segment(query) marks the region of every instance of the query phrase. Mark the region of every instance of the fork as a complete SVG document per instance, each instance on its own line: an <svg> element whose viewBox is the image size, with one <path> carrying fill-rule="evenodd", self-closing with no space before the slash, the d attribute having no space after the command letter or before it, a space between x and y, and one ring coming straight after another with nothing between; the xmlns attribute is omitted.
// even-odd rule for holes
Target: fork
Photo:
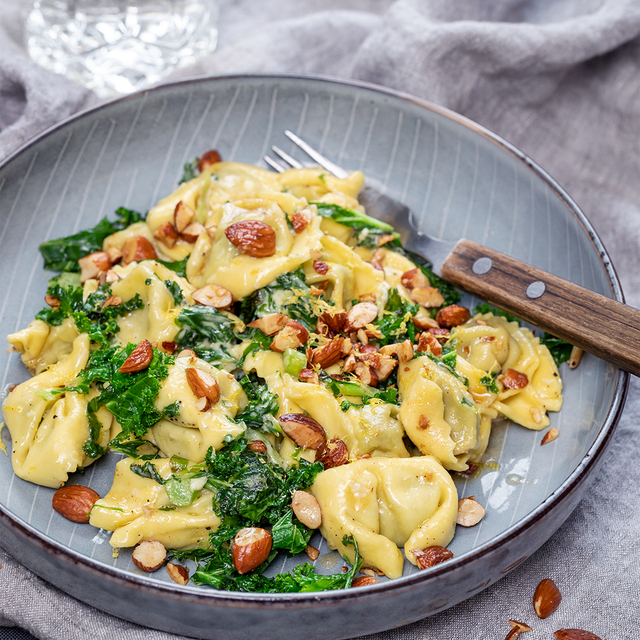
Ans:
<svg viewBox="0 0 640 640"><path fill-rule="evenodd" d="M358 197L368 214L396 227L404 248L427 259L433 264L433 271L454 285L546 331L635 375L640 376L640 311L470 240L446 241L418 231L412 211L405 205L389 197L374 186L367 184ZM346 178L350 172L334 163L290 131L285 130L284 134L322 168L339 178ZM275 170L282 173L288 167L301 168L307 167L274 144L272 150L280 160L265 156L264 161Z"/></svg>

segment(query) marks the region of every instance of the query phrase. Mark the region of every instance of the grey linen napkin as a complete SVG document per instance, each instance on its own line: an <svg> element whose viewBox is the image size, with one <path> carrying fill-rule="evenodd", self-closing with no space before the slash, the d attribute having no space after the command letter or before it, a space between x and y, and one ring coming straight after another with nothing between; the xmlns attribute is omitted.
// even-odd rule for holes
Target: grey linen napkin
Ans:
<svg viewBox="0 0 640 640"><path fill-rule="evenodd" d="M640 308L640 275L636 267L640 244L640 197L637 186L640 175L640 2L636 0L469 0L375 0L271 0L225 0L221 2L220 49L181 76L237 72L317 72L369 81L418 95L466 115L506 138L538 162L568 190L592 221L612 256L629 303ZM610 640L626 640L637 636L640 572L636 558L640 550L640 522L635 514L640 483L640 383L633 377L627 406L601 471L576 511L550 541L519 568L479 595L443 613L405 627L369 637L378 640L505 638L509 617L535 624L529 640L548 638L560 627L582 627ZM20 47L18 0L0 0L0 159L41 130L96 100L90 92L31 63ZM0 625L24 627L39 638L67 640L87 638L164 639L172 636L132 625L88 607L43 582L0 549ZM563 606L548 620L535 619L530 598L539 580L551 576L563 593Z"/></svg>

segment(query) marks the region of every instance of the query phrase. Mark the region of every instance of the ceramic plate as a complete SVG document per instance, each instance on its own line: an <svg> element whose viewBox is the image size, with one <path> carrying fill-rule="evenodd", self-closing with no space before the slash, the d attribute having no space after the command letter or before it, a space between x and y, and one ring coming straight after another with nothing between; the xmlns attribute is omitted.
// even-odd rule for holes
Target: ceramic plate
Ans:
<svg viewBox="0 0 640 640"><path fill-rule="evenodd" d="M470 238L605 295L622 299L619 285L604 248L586 218L559 185L519 151L474 123L434 105L377 87L310 77L236 76L181 82L121 99L78 114L31 142L0 167L0 278L1 333L7 334L27 325L42 305L49 273L43 272L38 243L86 228L121 206L144 211L176 188L184 163L211 147L219 150L224 159L256 164L273 143L298 156L281 132L290 128L345 168L359 169L413 209L423 231L448 239ZM383 630L425 617L472 596L520 564L552 535L577 505L608 444L624 401L628 375L593 357L586 355L577 371L561 367L565 387L563 411L550 417L561 437L541 448L541 434L504 421L494 428L482 473L476 479L456 479L460 497L472 495L487 508L487 516L475 528L459 529L451 545L455 560L425 571L407 570L403 578L349 591L282 595L223 593L204 587L178 587L162 571L149 575L134 569L128 550L113 558L107 534L87 525L74 525L50 509L53 491L15 478L8 457L0 456L0 544L32 570L79 599L130 621L184 635L207 638L341 638ZM111 484L113 453L89 468L80 481L104 495ZM29 377L18 356L1 352L0 361L3 388ZM320 571L334 571L343 563L323 545L317 564ZM308 626L308 618L320 614L324 624ZM6 427L1 436L10 451L10 439ZM476 301L468 297L462 302L471 308Z"/></svg>

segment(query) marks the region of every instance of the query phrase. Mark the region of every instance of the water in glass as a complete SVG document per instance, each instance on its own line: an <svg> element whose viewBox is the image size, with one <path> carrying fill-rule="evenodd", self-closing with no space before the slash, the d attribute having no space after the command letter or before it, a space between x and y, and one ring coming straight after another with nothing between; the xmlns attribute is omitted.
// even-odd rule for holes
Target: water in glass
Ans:
<svg viewBox="0 0 640 640"><path fill-rule="evenodd" d="M81 82L103 97L119 93L129 93L159 81L175 69L194 62L215 49L217 42L217 4L215 0L137 0L133 2L118 0L35 0L25 22L25 34L29 53L34 60L47 68Z"/></svg>

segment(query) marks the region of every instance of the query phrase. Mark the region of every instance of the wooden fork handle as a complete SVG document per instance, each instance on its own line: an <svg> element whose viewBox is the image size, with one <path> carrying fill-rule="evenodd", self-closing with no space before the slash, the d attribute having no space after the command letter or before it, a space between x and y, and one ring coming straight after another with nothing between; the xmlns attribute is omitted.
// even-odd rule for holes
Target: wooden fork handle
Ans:
<svg viewBox="0 0 640 640"><path fill-rule="evenodd" d="M461 288L518 317L635 375L640 376L640 311L471 241L460 240L445 260L441 268L442 277Z"/></svg>

